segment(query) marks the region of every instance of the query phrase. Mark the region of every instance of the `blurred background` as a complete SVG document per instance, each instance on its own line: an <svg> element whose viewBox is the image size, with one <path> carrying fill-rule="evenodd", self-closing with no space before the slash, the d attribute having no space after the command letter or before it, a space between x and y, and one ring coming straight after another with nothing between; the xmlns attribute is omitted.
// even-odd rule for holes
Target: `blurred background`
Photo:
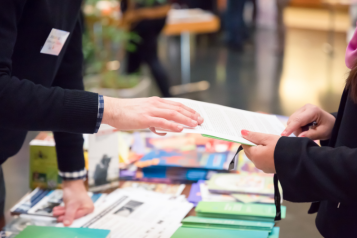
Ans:
<svg viewBox="0 0 357 238"><path fill-rule="evenodd" d="M150 96L181 97L220 104L241 109L289 116L296 110L307 103L315 104L330 112L337 110L348 72L344 62L344 55L348 40L353 32L357 18L357 5L349 1L329 0L122 0L87 0L83 5L83 20L85 24L83 46L85 61L84 73L86 89L110 96L119 97L145 97ZM4 168L7 190L7 210L28 191L28 142L36 136L35 132L29 134L20 153L5 163ZM314 215L306 215L310 204L294 204L284 201L288 211L286 219L277 224L281 227L281 237L321 237L315 227ZM24 176L13 176L20 173Z"/></svg>

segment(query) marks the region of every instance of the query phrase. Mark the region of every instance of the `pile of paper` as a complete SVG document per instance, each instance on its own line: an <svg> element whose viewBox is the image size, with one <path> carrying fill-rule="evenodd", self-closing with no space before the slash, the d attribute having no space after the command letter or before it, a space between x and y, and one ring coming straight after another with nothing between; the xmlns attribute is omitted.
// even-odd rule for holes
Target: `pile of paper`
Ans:
<svg viewBox="0 0 357 238"><path fill-rule="evenodd" d="M95 208L93 213L77 220L73 223L72 227L82 227L111 230L112 237L131 237L159 238L170 237L180 225L182 220L193 207L191 203L187 202L184 196L173 196L169 194L162 194L141 189L126 188L117 190L108 195L100 206Z"/></svg>

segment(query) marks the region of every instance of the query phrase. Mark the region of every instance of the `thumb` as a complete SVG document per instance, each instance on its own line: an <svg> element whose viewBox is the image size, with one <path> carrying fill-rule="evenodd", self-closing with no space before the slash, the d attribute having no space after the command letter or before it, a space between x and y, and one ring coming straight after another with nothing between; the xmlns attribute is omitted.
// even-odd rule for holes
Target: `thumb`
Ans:
<svg viewBox="0 0 357 238"><path fill-rule="evenodd" d="M248 140L258 145L265 145L266 143L266 134L256 132L252 132L247 130L242 130L241 133L244 139Z"/></svg>
<svg viewBox="0 0 357 238"><path fill-rule="evenodd" d="M79 206L76 204L68 204L70 205L66 205L66 209L63 221L64 226L70 226L72 223L74 219L74 218Z"/></svg>
<svg viewBox="0 0 357 238"><path fill-rule="evenodd" d="M298 137L304 137L308 138L312 140L315 140L320 139L321 135L318 134L321 134L318 130L314 129L310 129L307 131L305 131L299 134Z"/></svg>

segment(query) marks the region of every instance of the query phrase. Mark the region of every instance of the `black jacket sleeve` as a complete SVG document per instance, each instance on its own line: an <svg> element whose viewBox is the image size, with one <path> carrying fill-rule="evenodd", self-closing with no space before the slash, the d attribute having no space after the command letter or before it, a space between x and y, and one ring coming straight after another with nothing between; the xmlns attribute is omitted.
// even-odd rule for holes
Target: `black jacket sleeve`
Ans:
<svg viewBox="0 0 357 238"><path fill-rule="evenodd" d="M30 81L25 79L20 80L16 75L12 75L12 55L17 35L17 25L20 20L23 9L27 0L2 0L0 10L0 109L0 126L10 129L31 130L43 130L64 132L87 133L93 133L95 130L98 106L98 95L93 93L77 90L68 90L57 87L47 88L41 85L37 85Z"/></svg>
<svg viewBox="0 0 357 238"><path fill-rule="evenodd" d="M83 64L82 41L82 23L80 15L78 21L70 38L68 47L54 81L53 86L58 86L62 88L69 89L84 90L82 72ZM58 164L58 167L61 172L75 172L83 170L85 165L83 151L83 144L84 142L82 134L78 134L62 132L54 132L54 136L56 144L56 148ZM66 176L61 178L66 179Z"/></svg>
<svg viewBox="0 0 357 238"><path fill-rule="evenodd" d="M278 142L275 149L274 156L276 171L283 189L283 195L284 199L294 202L311 202L325 200L329 200L335 202L354 202L357 198L357 149L353 149L346 147L320 147L314 142L307 138L299 138L281 137Z"/></svg>

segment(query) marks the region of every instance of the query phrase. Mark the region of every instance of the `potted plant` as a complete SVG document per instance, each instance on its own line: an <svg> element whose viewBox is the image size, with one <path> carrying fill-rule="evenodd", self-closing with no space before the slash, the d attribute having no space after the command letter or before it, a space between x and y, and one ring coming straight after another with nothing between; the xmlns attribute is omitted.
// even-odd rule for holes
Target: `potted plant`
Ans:
<svg viewBox="0 0 357 238"><path fill-rule="evenodd" d="M108 96L125 98L136 97L145 97L150 96L150 79L139 74L127 75L122 73L124 54L124 49L135 51L135 45L130 44L129 40L139 41L140 39L137 35L127 32L118 26L118 20L120 16L119 5L118 1L108 0L103 1L93 0L87 0L84 7L84 13L86 25L86 30L83 37L83 52L85 61L84 72L84 83L87 90L96 92Z"/></svg>

